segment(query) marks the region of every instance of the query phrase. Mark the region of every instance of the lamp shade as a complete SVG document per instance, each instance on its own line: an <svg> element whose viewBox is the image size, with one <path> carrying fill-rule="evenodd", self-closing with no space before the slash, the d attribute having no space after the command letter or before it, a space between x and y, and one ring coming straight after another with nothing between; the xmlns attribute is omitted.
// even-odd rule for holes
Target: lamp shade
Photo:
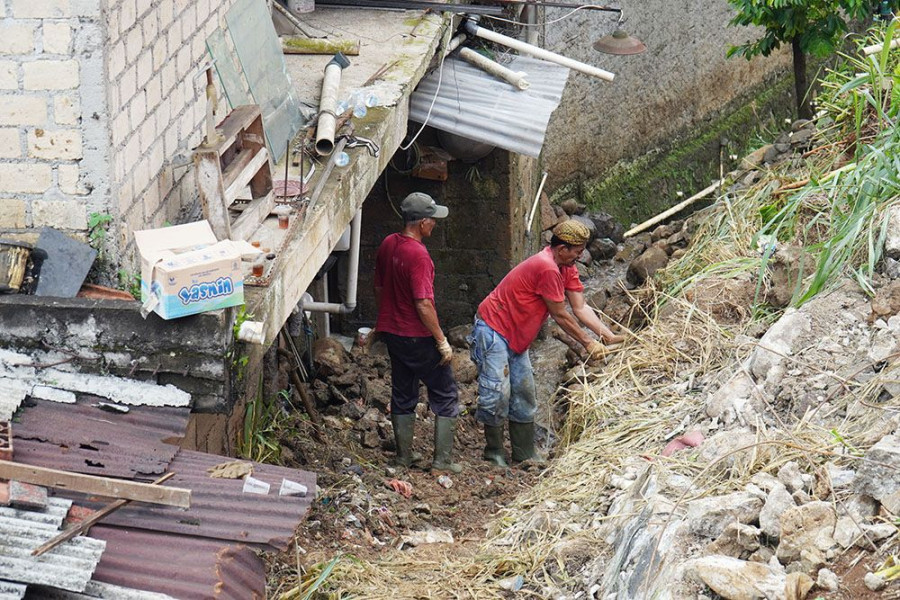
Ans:
<svg viewBox="0 0 900 600"><path fill-rule="evenodd" d="M593 44L593 48L600 52L616 55L632 55L641 53L646 50L646 45L636 38L629 35L622 29L616 29L612 34L602 37Z"/></svg>

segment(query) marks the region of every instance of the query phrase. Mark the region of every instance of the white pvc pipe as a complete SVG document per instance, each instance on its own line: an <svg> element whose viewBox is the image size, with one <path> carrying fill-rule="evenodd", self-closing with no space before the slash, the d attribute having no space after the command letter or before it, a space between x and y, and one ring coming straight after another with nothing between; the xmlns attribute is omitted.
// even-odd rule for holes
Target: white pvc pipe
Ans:
<svg viewBox="0 0 900 600"><path fill-rule="evenodd" d="M522 53L553 62L592 76L611 82L616 76L612 73L604 70L532 45L527 43L480 27L469 18L465 24L467 33L514 49Z"/></svg>
<svg viewBox="0 0 900 600"><path fill-rule="evenodd" d="M316 140L315 147L317 154L324 156L330 155L334 149L334 140L336 125L337 96L343 68L350 63L340 54L336 54L334 58L328 63L325 69L320 99L319 116L316 132Z"/></svg>
<svg viewBox="0 0 900 600"><path fill-rule="evenodd" d="M531 84L524 78L528 75L523 72L515 72L508 68L469 48L461 48L459 52L460 58L481 69L491 75L509 83L520 90L526 90Z"/></svg>
<svg viewBox="0 0 900 600"><path fill-rule="evenodd" d="M458 34L450 40L444 53L444 56L447 56L463 43L468 37L464 34Z"/></svg>
<svg viewBox="0 0 900 600"><path fill-rule="evenodd" d="M351 222L351 233L347 282L347 300L343 303L319 302L303 302L301 307L303 311L322 312L333 314L347 314L355 310L357 303L358 277L360 250L362 212L360 208ZM326 281L326 291L327 289L327 278ZM323 277L327 277L326 273Z"/></svg>

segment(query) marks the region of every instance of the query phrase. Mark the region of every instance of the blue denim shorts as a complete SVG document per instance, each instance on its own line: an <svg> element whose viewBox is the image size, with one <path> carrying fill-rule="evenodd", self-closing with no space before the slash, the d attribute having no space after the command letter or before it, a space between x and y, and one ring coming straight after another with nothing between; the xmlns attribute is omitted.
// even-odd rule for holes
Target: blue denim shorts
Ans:
<svg viewBox="0 0 900 600"><path fill-rule="evenodd" d="M505 338L491 328L476 315L474 329L469 339L471 357L478 369L478 407L476 413L476 420L489 426L501 426L506 419L518 423L530 423L534 421L536 409L536 392L528 350L520 354L513 352L509 347Z"/></svg>

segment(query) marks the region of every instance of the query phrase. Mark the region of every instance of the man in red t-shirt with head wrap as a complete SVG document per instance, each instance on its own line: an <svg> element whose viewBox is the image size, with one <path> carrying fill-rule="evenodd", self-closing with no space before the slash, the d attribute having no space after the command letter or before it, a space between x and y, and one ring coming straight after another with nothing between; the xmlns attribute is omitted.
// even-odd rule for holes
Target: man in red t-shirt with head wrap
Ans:
<svg viewBox="0 0 900 600"><path fill-rule="evenodd" d="M513 461L541 460L534 447L536 393L528 350L549 314L564 331L582 344L591 357L603 357L611 345L621 343L624 338L613 333L586 304L575 261L583 252L590 236L589 228L573 219L556 226L549 246L516 266L479 306L470 342L472 358L478 368L478 407L475 419L484 424L486 443L484 458L500 466L507 466L503 449L503 425L508 418ZM595 340L580 327L579 321L603 340ZM574 316L565 309L567 299Z"/></svg>
<svg viewBox="0 0 900 600"><path fill-rule="evenodd" d="M459 411L457 386L449 363L453 355L451 347L441 329L434 304L434 265L422 240L431 235L438 219L448 216L448 207L438 205L428 194L417 192L407 196L400 205L405 227L402 231L387 236L377 251L374 282L378 314L375 330L386 343L391 361L392 384L391 417L397 449L396 463L407 467L423 458L412 450L420 381L427 386L430 409L435 413L434 454L432 469L459 473L463 468L452 461L454 435Z"/></svg>

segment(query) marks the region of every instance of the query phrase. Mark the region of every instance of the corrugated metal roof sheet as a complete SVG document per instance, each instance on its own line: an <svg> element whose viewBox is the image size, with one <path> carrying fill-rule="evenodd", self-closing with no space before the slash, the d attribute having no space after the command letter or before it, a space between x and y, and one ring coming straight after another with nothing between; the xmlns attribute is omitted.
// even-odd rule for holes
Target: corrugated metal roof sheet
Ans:
<svg viewBox="0 0 900 600"><path fill-rule="evenodd" d="M95 475L134 478L136 474L156 475L163 474L178 450L177 442L184 436L190 412L187 408L132 406L127 414L103 411L94 405L100 398L84 397L75 404L66 405L35 399L22 409L18 421L13 424L14 446L14 460L21 463Z"/></svg>
<svg viewBox="0 0 900 600"><path fill-rule="evenodd" d="M279 550L287 548L315 493L316 485L315 473L253 462L253 477L269 484L271 488L267 495L243 493L243 480L215 478L209 476L207 469L216 465L234 459L181 449L167 470L176 473L166 484L192 490L190 509L134 503L125 506L104 519L104 523L154 531L175 533L264 545ZM305 485L309 491L308 497L290 496L279 496L278 491L284 478ZM101 504L84 500L90 506L98 508ZM67 497L78 497L67 493Z"/></svg>
<svg viewBox="0 0 900 600"><path fill-rule="evenodd" d="M63 498L52 497L48 499L47 508L43 511L19 509L8 506L0 506L0 526L6 523L14 525L18 522L24 522L35 528L59 530L67 514L72 502Z"/></svg>
<svg viewBox="0 0 900 600"><path fill-rule="evenodd" d="M105 546L102 540L80 537L68 541L38 557L30 556L33 550L59 533L57 528L38 519L18 518L8 512L0 520L0 579L21 583L45 585L72 591L83 591L90 580ZM37 512L33 511L15 511L20 512Z"/></svg>
<svg viewBox="0 0 900 600"><path fill-rule="evenodd" d="M528 156L539 157L550 116L559 104L570 69L553 63L525 56L516 56L505 66L516 72L527 72L530 86L526 91L521 91L460 59L449 57L444 61L442 74L437 69L422 79L410 98L409 119L420 123L424 122L434 101L427 125Z"/></svg>
<svg viewBox="0 0 900 600"><path fill-rule="evenodd" d="M24 585L14 583L6 581L0 581L0 600L21 600L25 595L27 587Z"/></svg>
<svg viewBox="0 0 900 600"><path fill-rule="evenodd" d="M24 600L92 600L96 599L107 600L180 600L168 595L141 590L126 588L92 580L88 584L83 592L72 592L38 586L30 586Z"/></svg>
<svg viewBox="0 0 900 600"><path fill-rule="evenodd" d="M4 377L0 377L0 421L6 421L10 420L24 398L32 387L17 379L13 379Z"/></svg>
<svg viewBox="0 0 900 600"><path fill-rule="evenodd" d="M94 576L96 580L120 586L165 594L181 599L204 598L247 600L265 597L265 565L253 550L246 545L224 543L220 541L189 536L134 530L99 525L92 528L90 535L106 542L107 548Z"/></svg>

